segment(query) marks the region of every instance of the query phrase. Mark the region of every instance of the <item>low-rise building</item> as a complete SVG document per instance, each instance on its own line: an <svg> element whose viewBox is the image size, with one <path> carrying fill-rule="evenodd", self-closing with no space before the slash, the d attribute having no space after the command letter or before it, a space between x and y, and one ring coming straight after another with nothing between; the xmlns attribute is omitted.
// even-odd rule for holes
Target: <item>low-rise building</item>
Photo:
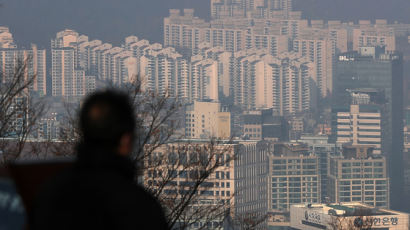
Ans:
<svg viewBox="0 0 410 230"><path fill-rule="evenodd" d="M292 205L290 211L290 222L291 229L300 230L339 229L337 230L373 229L399 230L408 229L409 223L409 214L392 210L375 208L371 206L360 203L336 203L334 204L304 204Z"/></svg>
<svg viewBox="0 0 410 230"><path fill-rule="evenodd" d="M227 139L231 138L231 114L217 102L194 101L194 103L187 106L185 116L185 137L191 139L204 139L208 138Z"/></svg>
<svg viewBox="0 0 410 230"><path fill-rule="evenodd" d="M242 133L245 139L257 140L261 140L263 139L267 140L286 141L288 140L288 125L286 121L283 116L275 116L272 109L262 109L260 110L252 111L248 111L244 112L241 116L243 124Z"/></svg>

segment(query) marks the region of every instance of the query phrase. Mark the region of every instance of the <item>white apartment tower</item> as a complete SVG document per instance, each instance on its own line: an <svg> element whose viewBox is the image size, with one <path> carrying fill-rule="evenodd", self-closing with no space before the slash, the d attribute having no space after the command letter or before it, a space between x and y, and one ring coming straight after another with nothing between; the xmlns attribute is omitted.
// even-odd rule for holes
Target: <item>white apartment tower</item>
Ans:
<svg viewBox="0 0 410 230"><path fill-rule="evenodd" d="M9 30L9 28L7 27L0 26L0 48L16 48L16 45L14 43L13 37Z"/></svg>
<svg viewBox="0 0 410 230"><path fill-rule="evenodd" d="M388 26L386 20L376 20L376 23L372 25L369 21L359 21L359 28L353 29L353 50L358 51L360 47L384 46L385 46L386 51L392 52L396 50L395 33L394 28Z"/></svg>
<svg viewBox="0 0 410 230"><path fill-rule="evenodd" d="M90 75L92 67L92 60L91 47L95 47L100 45L101 41L96 40L89 42L88 37L84 35L80 35L75 31L68 29L57 33L56 38L51 40L52 67L52 71L51 75L52 79L52 96L63 97L70 100L79 100L85 95L95 90L96 84L96 77Z"/></svg>
<svg viewBox="0 0 410 230"><path fill-rule="evenodd" d="M218 64L215 60L209 59L201 60L200 56L198 61L193 58L190 67L190 89L191 91L190 96L191 100L211 100L216 102L219 100L218 83Z"/></svg>
<svg viewBox="0 0 410 230"><path fill-rule="evenodd" d="M184 15L180 15L180 11L176 9L171 9L169 17L164 18L164 46L182 47L186 47L192 49L196 49L201 42L203 42L203 37L204 37L202 28L209 27L209 23L207 23L203 20L193 16L194 12L192 9L184 9Z"/></svg>
<svg viewBox="0 0 410 230"><path fill-rule="evenodd" d="M223 94L226 97L232 96L232 75L231 71L232 63L232 58L233 56L231 52L227 52L221 47L211 47L209 43L201 43L199 49L198 55L191 58L191 61L197 58L200 59L201 56L204 59L211 59L217 62L218 70L218 92Z"/></svg>
<svg viewBox="0 0 410 230"><path fill-rule="evenodd" d="M316 75L312 76L318 90L318 94L319 92L322 97L328 96L332 91L332 64L333 60L332 53L332 42L327 38L316 39L309 38L297 39L293 41L293 51L304 57L308 58L314 65Z"/></svg>
<svg viewBox="0 0 410 230"><path fill-rule="evenodd" d="M282 53L279 57L274 57L270 55L256 54L251 55L243 53L236 53L233 68L234 103L247 109L268 108L272 108L281 115L288 114L293 114L304 111L309 110L312 103L311 91L310 90L311 80L314 75L314 70L311 63L306 58L300 58L296 55L291 53Z"/></svg>
<svg viewBox="0 0 410 230"><path fill-rule="evenodd" d="M139 68L139 75L141 79L144 90L148 90L162 94L166 93L173 97L184 98L188 98L188 72L189 68L188 63L182 56L176 52L174 48L168 46L168 48L156 50L149 50L146 55L143 55L140 59Z"/></svg>
<svg viewBox="0 0 410 230"><path fill-rule="evenodd" d="M250 14L254 14L261 13L262 10L262 16L268 17L272 12L277 11L283 11L287 12L292 11L292 0L245 0L211 0L211 17L215 19L228 18L236 18L245 17Z"/></svg>
<svg viewBox="0 0 410 230"><path fill-rule="evenodd" d="M75 53L73 48L53 48L52 51L52 96L63 96L67 97L74 96L73 86L75 82L74 79L76 76L74 61L74 53Z"/></svg>

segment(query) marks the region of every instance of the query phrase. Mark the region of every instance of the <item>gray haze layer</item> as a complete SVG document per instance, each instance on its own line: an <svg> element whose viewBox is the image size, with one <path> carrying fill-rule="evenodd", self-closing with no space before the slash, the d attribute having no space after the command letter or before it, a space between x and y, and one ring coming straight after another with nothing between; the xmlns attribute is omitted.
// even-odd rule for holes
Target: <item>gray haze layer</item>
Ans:
<svg viewBox="0 0 410 230"><path fill-rule="evenodd" d="M49 40L54 37L56 32L69 28L90 36L90 39L97 39L119 45L127 35L135 35L156 42L162 42L162 25L163 17L167 16L169 8L194 8L198 17L209 19L209 0L0 0L0 25L8 26L13 34L15 40L19 46L35 43L45 48L49 48ZM386 18L390 21L396 21L410 23L410 0L294 0L294 9L303 11L305 18L320 19L332 19L349 20Z"/></svg>

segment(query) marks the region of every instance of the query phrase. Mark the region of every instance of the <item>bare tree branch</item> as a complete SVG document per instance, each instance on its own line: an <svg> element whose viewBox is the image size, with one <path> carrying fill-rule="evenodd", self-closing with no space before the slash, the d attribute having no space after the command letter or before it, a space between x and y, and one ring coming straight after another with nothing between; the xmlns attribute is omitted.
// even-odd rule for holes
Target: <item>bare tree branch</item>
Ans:
<svg viewBox="0 0 410 230"><path fill-rule="evenodd" d="M0 143L1 163L5 163L16 160L22 155L27 139L33 132L38 120L45 110L45 106L42 100L33 96L33 86L36 78L36 74L30 75L28 72L28 66L32 58L30 56L24 59L16 59L13 66L8 66L8 69L13 69L13 71L5 71L0 74Z"/></svg>

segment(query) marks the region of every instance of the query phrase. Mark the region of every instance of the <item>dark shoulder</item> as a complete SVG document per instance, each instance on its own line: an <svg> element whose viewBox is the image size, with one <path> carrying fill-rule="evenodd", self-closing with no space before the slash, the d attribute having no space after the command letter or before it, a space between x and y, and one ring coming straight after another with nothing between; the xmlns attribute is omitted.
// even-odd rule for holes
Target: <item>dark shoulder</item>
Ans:
<svg viewBox="0 0 410 230"><path fill-rule="evenodd" d="M59 226L60 221L66 221L66 216L72 216L72 222L67 224L67 226L78 226L84 223L93 226L98 226L102 229L168 229L167 222L162 208L157 199L139 185L115 172L108 170L86 170L68 169L50 180L38 199L35 218L36 226ZM38 229L54 229L52 228L35 228Z"/></svg>

